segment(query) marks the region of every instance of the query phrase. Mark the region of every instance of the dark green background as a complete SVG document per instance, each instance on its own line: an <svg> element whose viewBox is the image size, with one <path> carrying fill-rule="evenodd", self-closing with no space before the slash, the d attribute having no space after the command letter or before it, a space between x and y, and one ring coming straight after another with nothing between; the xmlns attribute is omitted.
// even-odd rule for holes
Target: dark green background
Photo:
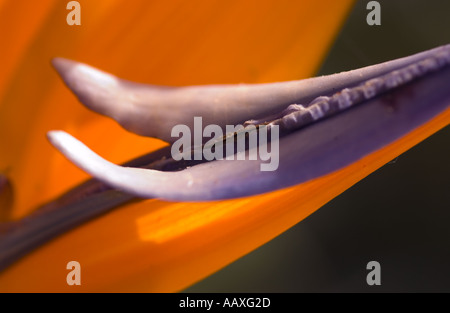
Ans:
<svg viewBox="0 0 450 313"><path fill-rule="evenodd" d="M395 163L387 164L354 186L285 233L248 255L206 279L187 289L187 292L417 292L450 292L450 127L447 127L399 157ZM415 1L409 0L381 1L381 26L368 26L366 22L368 1L358 1L355 6L318 74L328 74L357 68L404 56L445 44L450 43L450 1L440 0ZM381 263L381 286L367 286L366 281L366 265L371 259Z"/></svg>

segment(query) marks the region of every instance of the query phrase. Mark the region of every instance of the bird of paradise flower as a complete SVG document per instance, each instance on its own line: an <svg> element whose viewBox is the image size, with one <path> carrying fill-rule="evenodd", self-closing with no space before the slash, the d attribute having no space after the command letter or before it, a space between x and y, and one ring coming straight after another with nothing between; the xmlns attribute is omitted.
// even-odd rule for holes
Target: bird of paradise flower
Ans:
<svg viewBox="0 0 450 313"><path fill-rule="evenodd" d="M338 173L298 186L262 196L217 203L197 204L169 203L153 200L138 204L133 204L95 220L59 238L15 264L1 276L5 286L12 288L24 283L18 277L32 283L26 287L30 290L64 290L67 286L55 283L60 275L64 275L65 268L56 269L55 264L64 263L63 259L69 257L80 260L84 267L86 290L177 290L201 278L260 245L294 224L357 181L407 148L445 124L446 119L411 134L388 153L385 151L355 164ZM26 213L30 203L38 203L51 198L63 190L51 185L60 183L61 168L66 168L67 163L60 168L56 165L49 165L54 168L45 183L39 178L32 184L21 183L19 188L12 187L15 194L11 215L16 218ZM110 143L105 142L106 134L112 138L119 138L120 130L108 122L97 120L86 112L78 113L74 111L68 120L75 124L61 127L74 133L102 151L102 142L107 147ZM256 73L249 70L245 75L254 75L255 82L264 81L270 77L274 80L285 80L291 78L286 74L292 69L293 51L302 47L295 45L289 55L290 48L284 50L284 57L278 58L267 73ZM116 151L116 156L110 153L110 159L123 162L118 156L127 157L136 150L136 155L148 151L148 144L128 137L119 143L127 146L127 151ZM58 107L55 102L51 107L41 112L43 121L49 115L56 115L59 109L62 115L66 107ZM18 181L30 172L16 173L9 158L9 176ZM189 74L193 73L192 66L199 63L189 59L176 67L177 72L184 66ZM341 17L334 12L332 16L326 16L330 29L334 29ZM31 63L23 65L21 80L28 75L29 64L34 64L33 56L24 59ZM114 11L115 7L104 3L95 8L101 12ZM304 195L305 202L301 208L293 208L293 204L299 195ZM167 85L183 85L183 78L169 82L162 79L159 83ZM240 6L230 7L231 15L247 12ZM143 45L140 36L126 38L139 47ZM158 61L151 70L156 73L167 73L166 65L158 71ZM92 243L93 237L103 239L96 242L106 246L101 251ZM25 199L19 195L34 189L35 196ZM44 157L37 156L33 161L48 164ZM8 125L6 129L20 135L14 128L19 125ZM38 149L42 149L33 138L27 140ZM12 91L8 91L9 98L22 98ZM275 207L268 207L263 205L274 201L279 204ZM45 104L50 96L40 90ZM56 4L53 19L61 15ZM339 3L338 7L343 13L349 8ZM34 171L42 171L44 178L49 166ZM183 41L178 41L176 45L183 52ZM49 284L43 285L39 277L45 277ZM179 8L164 8L174 14ZM66 162L55 155L56 163ZM189 77L189 84L197 83L193 77ZM48 129L49 125L41 125L36 129ZM72 185L76 179L68 179L67 184ZM291 75L300 75L297 67ZM153 143L155 148L162 146L161 142ZM204 9L218 11L217 6ZM334 185L335 180L342 180L339 186ZM160 20L154 23L159 26L165 22ZM82 246L75 254L73 247ZM219 73L217 65L214 69L214 75ZM132 68L134 64L128 63L126 69ZM10 145L17 150L22 150L19 146ZM273 32L273 24L267 23ZM28 148L28 153L32 153L33 148ZM317 47L327 45L325 41ZM52 20L46 26L51 28ZM269 5L266 9L273 13ZM97 144L92 138L97 136ZM25 162L25 167L33 164ZM51 186L45 188L42 183ZM88 63L99 63L87 60ZM26 132L21 129L24 137Z"/></svg>
<svg viewBox="0 0 450 313"><path fill-rule="evenodd" d="M385 165L325 205L321 209L270 242L215 274L187 289L188 292L211 291L215 292L242 291L280 292L343 291L371 292L376 291L399 291L403 292L444 291L450 287L446 279L449 274L446 265L449 261L447 227L449 198L445 195L448 188L448 136L450 130L448 126L431 137ZM360 1L355 4L318 75L326 75L373 64L447 43L448 37L441 22L449 7L438 0L427 4L419 1L380 1L383 18L382 27L370 27L364 23L367 14L366 1ZM365 283L367 262L372 259L380 260L382 268L383 285L374 288Z"/></svg>

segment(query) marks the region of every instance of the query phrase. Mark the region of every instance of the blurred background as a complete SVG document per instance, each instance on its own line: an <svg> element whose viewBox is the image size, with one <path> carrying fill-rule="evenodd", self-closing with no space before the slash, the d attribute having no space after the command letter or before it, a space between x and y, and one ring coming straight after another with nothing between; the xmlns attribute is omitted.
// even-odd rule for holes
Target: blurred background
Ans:
<svg viewBox="0 0 450 313"><path fill-rule="evenodd" d="M185 290L187 292L450 292L450 131L448 126L442 130L381 168L336 198L288 231L258 249L204 280ZM450 2L438 0L398 0L394 1L378 1L381 5L381 26L368 26L366 22L368 0L357 2L317 75L328 74L357 68L404 56L445 44L450 43ZM381 286L368 286L366 282L366 264L373 259L381 264Z"/></svg>

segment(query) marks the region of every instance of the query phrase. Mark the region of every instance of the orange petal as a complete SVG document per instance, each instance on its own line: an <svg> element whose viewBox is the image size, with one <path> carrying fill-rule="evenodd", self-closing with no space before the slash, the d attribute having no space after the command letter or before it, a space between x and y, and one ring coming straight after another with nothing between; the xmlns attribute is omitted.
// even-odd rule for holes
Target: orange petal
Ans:
<svg viewBox="0 0 450 313"><path fill-rule="evenodd" d="M82 3L82 26L65 25L66 9L59 1L48 1L40 8L31 24L21 8L5 4L0 5L0 16L24 28L10 46L15 52L8 53L4 61L11 64L10 69L1 73L0 112L0 152L0 170L11 179L15 193L14 206L11 217L18 218L28 213L38 204L49 200L87 177L60 155L46 142L45 133L51 129L62 129L68 131L111 161L118 163L162 146L162 142L130 135L113 123L84 109L61 83L49 64L51 57L60 56L88 63L122 77L155 84L182 85L215 83L264 82L297 79L311 75L318 65L353 1L327 1L319 4L309 1L282 3L278 1L208 1L203 3L180 1L150 3L144 0L126 1L100 0ZM372 168L363 163L350 170L296 187L256 197L219 202L192 204L149 200L124 207L86 224L56 239L27 256L0 274L0 291L72 291L65 282L67 261L75 260L81 262L83 279L80 291L172 291L179 290L208 275L259 246L293 225L382 164L382 156ZM9 26L0 29L1 37L10 30Z"/></svg>

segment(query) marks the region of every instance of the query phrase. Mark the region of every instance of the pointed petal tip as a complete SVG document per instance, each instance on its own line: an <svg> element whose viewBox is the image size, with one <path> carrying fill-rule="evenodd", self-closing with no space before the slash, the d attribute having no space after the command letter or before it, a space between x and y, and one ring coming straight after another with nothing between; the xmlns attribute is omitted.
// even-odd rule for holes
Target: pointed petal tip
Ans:
<svg viewBox="0 0 450 313"><path fill-rule="evenodd" d="M47 134L49 141L69 160L77 166L91 175L112 187L138 195L142 194L148 197L146 190L140 191L138 187L142 185L152 185L151 178L157 178L159 174L155 171L151 171L152 175L148 170L127 168L113 164L98 155L80 141L66 132L57 130L59 131L49 131Z"/></svg>
<svg viewBox="0 0 450 313"><path fill-rule="evenodd" d="M94 176L102 176L102 171L106 169L104 168L117 167L99 156L80 141L71 135L63 131L58 130L56 131L48 131L47 136L52 145L61 152L64 156L78 167Z"/></svg>
<svg viewBox="0 0 450 313"><path fill-rule="evenodd" d="M116 119L120 117L120 111L123 103L119 100L121 97L120 79L111 74L107 73L83 63L78 62L59 57L50 60L53 66L69 89L73 92L80 102L90 109L96 112Z"/></svg>
<svg viewBox="0 0 450 313"><path fill-rule="evenodd" d="M60 75L63 73L69 71L71 66L72 68L76 63L76 62L71 60L60 57L55 57L51 59L51 64Z"/></svg>
<svg viewBox="0 0 450 313"><path fill-rule="evenodd" d="M50 143L64 155L69 158L72 162L74 162L73 158L70 157L73 155L73 150L74 143L72 142L76 141L72 136L65 132L60 130L54 130L47 132L47 137Z"/></svg>
<svg viewBox="0 0 450 313"><path fill-rule="evenodd" d="M47 131L47 137L50 142L55 146L56 144L57 146L60 141L61 137L65 134L66 134L64 131L58 130Z"/></svg>
<svg viewBox="0 0 450 313"><path fill-rule="evenodd" d="M95 154L90 150L82 143L77 139L65 132L60 130L54 130L47 132L47 137L51 144L70 160L76 164L80 166L80 164L84 164L84 161L89 160L91 154Z"/></svg>
<svg viewBox="0 0 450 313"><path fill-rule="evenodd" d="M51 60L52 65L70 88L75 92L78 90L73 90L75 84L82 86L88 87L90 85L114 85L108 87L114 87L117 83L118 79L114 75L110 74L88 65L83 63L67 59L60 57L56 57Z"/></svg>

